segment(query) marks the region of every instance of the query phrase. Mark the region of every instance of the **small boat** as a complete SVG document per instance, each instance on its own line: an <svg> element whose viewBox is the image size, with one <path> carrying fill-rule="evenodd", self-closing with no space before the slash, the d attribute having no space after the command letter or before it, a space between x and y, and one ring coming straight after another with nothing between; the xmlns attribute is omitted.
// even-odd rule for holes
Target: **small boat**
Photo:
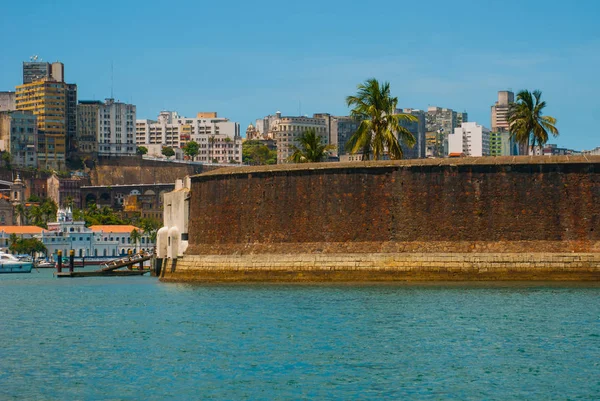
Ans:
<svg viewBox="0 0 600 401"><path fill-rule="evenodd" d="M29 261L21 261L16 257L10 254L0 252L0 273L30 273L33 267L33 262Z"/></svg>
<svg viewBox="0 0 600 401"><path fill-rule="evenodd" d="M50 261L46 260L40 260L42 261L38 261L35 265L36 268L55 268L55 262Z"/></svg>

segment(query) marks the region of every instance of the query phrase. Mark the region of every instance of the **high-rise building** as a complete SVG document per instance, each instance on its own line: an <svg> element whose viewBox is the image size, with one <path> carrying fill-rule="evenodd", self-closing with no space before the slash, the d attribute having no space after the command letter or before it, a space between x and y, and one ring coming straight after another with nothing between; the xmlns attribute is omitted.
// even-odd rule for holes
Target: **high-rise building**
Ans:
<svg viewBox="0 0 600 401"><path fill-rule="evenodd" d="M490 130L474 122L468 122L466 123L462 123L460 127L455 128L453 133L448 135L449 155L454 156L459 156L461 155L475 157L488 156L490 153Z"/></svg>
<svg viewBox="0 0 600 401"><path fill-rule="evenodd" d="M406 114L411 115L417 118L417 121L410 122L403 120L400 121L401 126L407 129L415 138L416 142L413 147L409 147L405 144L401 143L403 151L403 157L406 159L414 159L425 158L426 152L426 116L424 111L410 108L406 108L402 109L397 109L396 114Z"/></svg>
<svg viewBox="0 0 600 401"><path fill-rule="evenodd" d="M100 108L104 103L100 101L80 101L76 108L77 112L77 126L75 142L77 143L79 153L90 155L97 155L98 149L99 131Z"/></svg>
<svg viewBox="0 0 600 401"><path fill-rule="evenodd" d="M199 144L199 154L195 157L195 161L209 163L213 162L220 163L242 163L242 142L239 123L230 121L226 118L218 117L216 112L199 112L195 118L181 117L177 112L162 111L156 120L141 119L136 121L136 145L147 147L151 156L161 157L161 147L171 147L175 149L182 149L188 141L193 141Z"/></svg>
<svg viewBox="0 0 600 401"><path fill-rule="evenodd" d="M329 143L337 147L332 153L340 156L347 153L346 146L350 138L358 129L361 122L350 116L332 116L331 122L329 126L330 132L329 138Z"/></svg>
<svg viewBox="0 0 600 401"><path fill-rule="evenodd" d="M518 147L510 137L509 129L508 114L510 104L514 102L514 93L510 91L498 91L498 99L495 104L491 108L491 133L490 154L493 156L505 156L518 154Z"/></svg>
<svg viewBox="0 0 600 401"><path fill-rule="evenodd" d="M76 140L77 134L77 84L66 84L66 106L65 110L66 116L66 136L67 154L67 158L78 150L78 144Z"/></svg>
<svg viewBox="0 0 600 401"><path fill-rule="evenodd" d="M112 99L106 99L106 101L98 106L98 156L132 156L136 154L136 106L119 102Z"/></svg>
<svg viewBox="0 0 600 401"><path fill-rule="evenodd" d="M16 87L16 110L31 111L37 117L38 133L38 166L42 168L53 168L61 170L65 167L66 139L66 99L67 87L65 83L47 79L37 81L21 85Z"/></svg>
<svg viewBox="0 0 600 401"><path fill-rule="evenodd" d="M37 149L38 129L36 116L30 111L0 111L0 151L8 151L11 155L13 165L21 167L37 167Z"/></svg>
<svg viewBox="0 0 600 401"><path fill-rule="evenodd" d="M432 106L428 108L426 116L426 132L427 144L426 155L429 157L444 157L449 155L448 135L453 133L455 128L468 121L468 116L466 112L458 113L451 109Z"/></svg>
<svg viewBox="0 0 600 401"><path fill-rule="evenodd" d="M64 82L64 64L60 62L51 63L39 61L33 61L29 62L23 62L23 84L26 84L45 79L51 79L60 82Z"/></svg>
<svg viewBox="0 0 600 401"><path fill-rule="evenodd" d="M0 112L5 111L9 111L16 110L15 100L16 98L15 92L5 91L4 92L0 92Z"/></svg>

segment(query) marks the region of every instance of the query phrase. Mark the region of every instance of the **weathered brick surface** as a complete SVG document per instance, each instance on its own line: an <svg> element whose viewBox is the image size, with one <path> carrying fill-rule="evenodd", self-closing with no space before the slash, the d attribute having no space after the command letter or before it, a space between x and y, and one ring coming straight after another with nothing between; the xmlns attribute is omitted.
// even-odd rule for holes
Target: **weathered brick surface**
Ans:
<svg viewBox="0 0 600 401"><path fill-rule="evenodd" d="M162 280L232 281L368 281L411 280L599 280L600 265L600 157L523 157L326 164L227 169L210 172L193 178L188 251L172 271L168 269Z"/></svg>
<svg viewBox="0 0 600 401"><path fill-rule="evenodd" d="M193 178L188 254L275 253L414 252L600 252L600 157L577 158L561 157L524 157L520 158L490 158L332 164L218 170Z"/></svg>

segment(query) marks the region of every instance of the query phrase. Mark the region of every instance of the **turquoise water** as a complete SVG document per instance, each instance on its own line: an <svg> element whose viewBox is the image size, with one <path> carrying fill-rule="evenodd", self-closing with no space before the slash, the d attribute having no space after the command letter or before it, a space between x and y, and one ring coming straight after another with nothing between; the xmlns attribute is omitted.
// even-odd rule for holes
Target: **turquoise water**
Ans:
<svg viewBox="0 0 600 401"><path fill-rule="evenodd" d="M600 286L513 285L296 286L270 285L192 286L160 283L152 277L54 279L50 270L23 275L0 275L0 400L294 400L298 399L441 400L600 400Z"/></svg>

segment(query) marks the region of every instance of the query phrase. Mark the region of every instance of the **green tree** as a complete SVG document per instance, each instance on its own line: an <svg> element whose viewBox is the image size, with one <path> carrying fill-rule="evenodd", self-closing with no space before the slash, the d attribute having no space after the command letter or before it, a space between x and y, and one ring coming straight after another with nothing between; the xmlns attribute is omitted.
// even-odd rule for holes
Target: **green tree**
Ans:
<svg viewBox="0 0 600 401"><path fill-rule="evenodd" d="M28 202L32 202L36 203L41 202L41 201L40 197L34 194L31 194L27 200Z"/></svg>
<svg viewBox="0 0 600 401"><path fill-rule="evenodd" d="M13 253L20 254L29 254L34 258L36 253L46 253L47 249L44 245L39 239L33 238L27 239L19 239L15 244L11 244L9 248Z"/></svg>
<svg viewBox="0 0 600 401"><path fill-rule="evenodd" d="M156 247L156 243L157 233L158 230L162 225L158 220L150 218L144 218L140 220L140 225L144 233L147 237L149 241L155 244L154 247Z"/></svg>
<svg viewBox="0 0 600 401"><path fill-rule="evenodd" d="M197 142L193 141L189 141L184 145L183 150L184 154L191 158L193 160L199 153L199 146Z"/></svg>
<svg viewBox="0 0 600 401"><path fill-rule="evenodd" d="M11 250L11 252L17 252L13 249L15 249L20 239L19 238L15 233L14 233L9 236L9 250Z"/></svg>
<svg viewBox="0 0 600 401"><path fill-rule="evenodd" d="M559 135L559 132L555 125L557 121L554 117L543 115L543 110L546 106L546 102L541 100L542 91L536 90L532 93L526 90L522 90L517 95L517 101L509 105L508 119L511 138L520 144L524 145L533 150L536 145L542 146L548 141L549 133L555 137Z"/></svg>
<svg viewBox="0 0 600 401"><path fill-rule="evenodd" d="M361 122L356 132L352 135L347 143L346 149L352 153L362 152L362 160L368 160L372 158L378 160L388 153L391 159L399 159L403 157L402 143L409 147L413 147L416 142L415 138L406 128L401 125L401 121L412 122L417 121L417 117L406 114L396 114L396 110L398 99L390 96L390 86L388 82L380 83L375 79L369 79L364 83L357 86L358 91L356 95L347 97L346 102L349 107L353 106L351 116Z"/></svg>
<svg viewBox="0 0 600 401"><path fill-rule="evenodd" d="M163 147L161 153L168 159L176 154L172 147Z"/></svg>
<svg viewBox="0 0 600 401"><path fill-rule="evenodd" d="M276 150L270 150L267 146L256 140L251 140L242 142L242 162L252 165L267 165L276 164L277 160L277 154Z"/></svg>
<svg viewBox="0 0 600 401"><path fill-rule="evenodd" d="M290 145L290 149L292 150L292 154L288 159L289 162L297 163L320 162L326 158L331 150L335 149L335 145L330 145L323 143L323 138L316 133L315 129L308 129L296 139L300 146Z"/></svg>
<svg viewBox="0 0 600 401"><path fill-rule="evenodd" d="M144 146L138 146L136 150L136 153L139 155L144 155L148 153L148 148Z"/></svg>
<svg viewBox="0 0 600 401"><path fill-rule="evenodd" d="M130 234L131 241L132 241L135 247L135 252L137 253L138 251L137 244L140 240L141 239L141 235L139 231L137 229L133 229Z"/></svg>
<svg viewBox="0 0 600 401"><path fill-rule="evenodd" d="M1 158L4 163L5 167L9 170L13 169L11 164L12 158L11 154L7 151L3 151L2 154Z"/></svg>

